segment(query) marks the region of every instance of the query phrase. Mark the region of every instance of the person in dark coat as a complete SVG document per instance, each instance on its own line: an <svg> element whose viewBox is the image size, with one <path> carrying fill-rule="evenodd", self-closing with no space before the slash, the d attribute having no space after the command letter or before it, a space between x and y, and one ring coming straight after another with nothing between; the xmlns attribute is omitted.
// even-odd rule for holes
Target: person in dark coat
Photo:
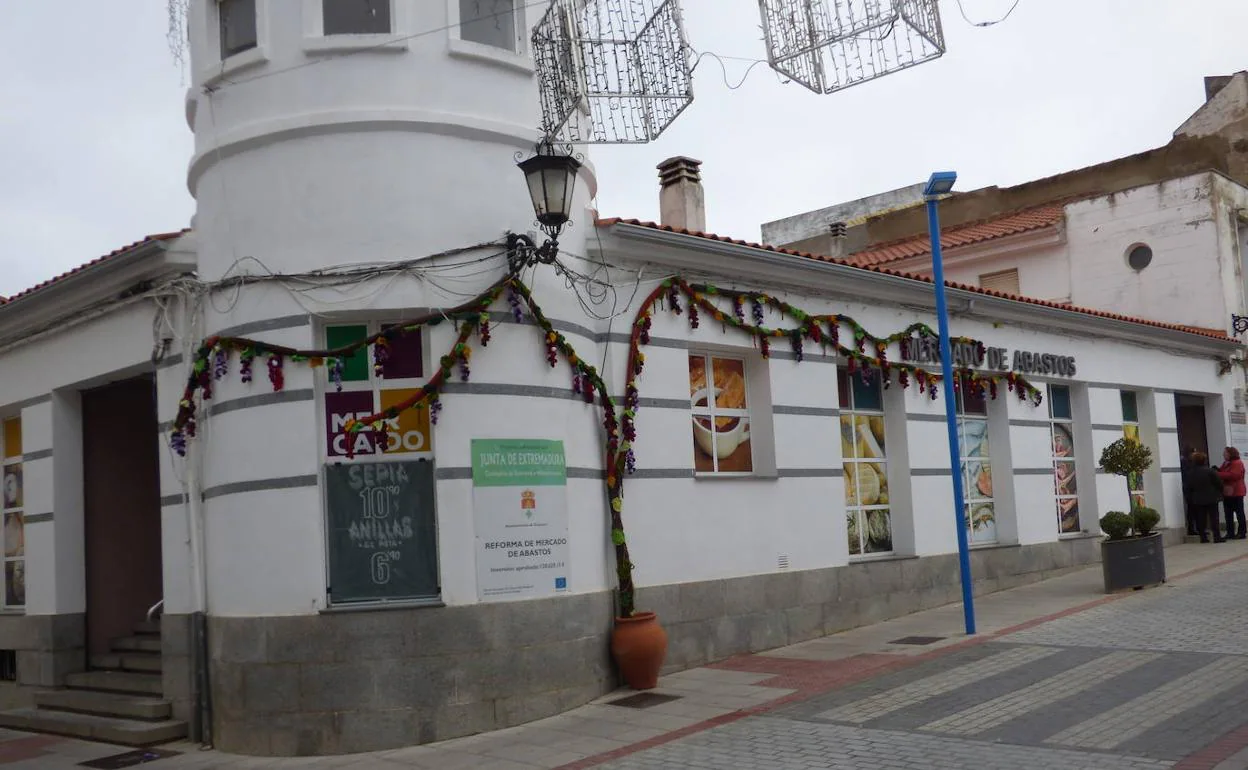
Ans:
<svg viewBox="0 0 1248 770"><path fill-rule="evenodd" d="M1210 529L1215 543L1225 542L1225 538L1221 535L1218 511L1218 504L1223 496L1223 482L1217 471L1208 465L1208 457L1204 453L1196 452L1191 456L1191 464L1182 478L1185 499L1189 500L1192 513L1202 543L1208 543Z"/></svg>
<svg viewBox="0 0 1248 770"><path fill-rule="evenodd" d="M1198 535L1196 520L1193 516L1188 488L1189 469L1192 465L1191 457L1195 451L1192 446L1183 446L1181 453L1180 465L1183 490L1185 518L1188 536L1194 536Z"/></svg>

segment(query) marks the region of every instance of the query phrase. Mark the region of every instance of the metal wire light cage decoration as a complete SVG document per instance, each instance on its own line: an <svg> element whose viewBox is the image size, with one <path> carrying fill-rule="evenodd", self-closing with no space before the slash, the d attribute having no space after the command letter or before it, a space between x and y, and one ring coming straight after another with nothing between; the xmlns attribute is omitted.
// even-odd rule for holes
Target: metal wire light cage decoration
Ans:
<svg viewBox="0 0 1248 770"><path fill-rule="evenodd" d="M692 64L678 0L554 0L532 34L532 43L539 83L545 137L550 141L583 144L649 143L662 133L692 101Z"/></svg>
<svg viewBox="0 0 1248 770"><path fill-rule="evenodd" d="M945 43L936 0L759 0L769 65L779 73L817 93L827 94L938 58L945 52Z"/></svg>

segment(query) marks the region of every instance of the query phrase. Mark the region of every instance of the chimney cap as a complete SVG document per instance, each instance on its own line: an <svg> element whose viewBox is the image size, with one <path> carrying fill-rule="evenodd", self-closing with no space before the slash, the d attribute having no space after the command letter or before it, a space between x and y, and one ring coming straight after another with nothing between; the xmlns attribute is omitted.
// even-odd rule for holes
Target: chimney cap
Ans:
<svg viewBox="0 0 1248 770"><path fill-rule="evenodd" d="M661 186L665 187L684 180L700 184L700 169L701 161L685 156L676 156L666 159L657 165Z"/></svg>

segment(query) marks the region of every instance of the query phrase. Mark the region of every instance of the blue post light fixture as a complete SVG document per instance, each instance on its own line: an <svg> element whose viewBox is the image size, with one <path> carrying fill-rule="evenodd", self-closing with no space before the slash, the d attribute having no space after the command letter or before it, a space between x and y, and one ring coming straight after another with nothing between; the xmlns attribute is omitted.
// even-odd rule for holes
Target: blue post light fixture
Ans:
<svg viewBox="0 0 1248 770"><path fill-rule="evenodd" d="M956 402L951 347L938 213L938 197L950 193L957 179L956 171L934 172L926 184L924 192L932 250L933 278L935 287L940 353L949 448L953 484L955 515L965 627L967 635L976 634L972 581L970 571L968 535L965 519L965 502L956 413Z"/></svg>

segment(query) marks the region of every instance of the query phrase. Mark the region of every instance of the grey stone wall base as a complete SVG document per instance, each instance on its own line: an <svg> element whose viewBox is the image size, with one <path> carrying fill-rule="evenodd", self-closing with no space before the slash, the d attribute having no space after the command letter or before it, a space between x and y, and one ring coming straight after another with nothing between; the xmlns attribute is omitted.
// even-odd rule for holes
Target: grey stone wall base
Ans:
<svg viewBox="0 0 1248 770"><path fill-rule="evenodd" d="M191 616L186 614L164 614L161 619L162 677L163 695L171 703L175 719L190 722L194 715L194 704L192 696L191 629Z"/></svg>
<svg viewBox="0 0 1248 770"><path fill-rule="evenodd" d="M223 751L266 756L307 756L374 751L436 741L515 725L563 712L610 691L616 684L608 653L613 617L613 594L601 592L536 600L438 608L417 608L265 618L210 617L208 630L215 746Z"/></svg>
<svg viewBox="0 0 1248 770"><path fill-rule="evenodd" d="M449 607L261 618L209 618L215 746L223 751L266 756L303 756L373 751L436 741L515 725L563 712L610 691L616 682L608 651L614 611L611 592L528 601ZM643 587L638 590L638 609L656 611L670 639L665 672L700 666L738 654L759 652L958 601L961 595L956 554L920 558L901 557L818 570L783 572L720 580ZM1100 561L1099 537L1089 536L1042 544L982 548L971 551L975 593L982 595L1050 578Z"/></svg>
<svg viewBox="0 0 1248 770"><path fill-rule="evenodd" d="M656 612L670 640L664 673L705 665L734 655L759 652L898 617L961 600L957 555L952 554L919 558L905 557L855 563L835 568L777 573L712 581L644 587L638 590L638 608ZM1082 537L1050 543L1022 546L999 546L971 550L971 566L976 596L1016 587L1063 574L1100 561L1099 537Z"/></svg>
<svg viewBox="0 0 1248 770"><path fill-rule="evenodd" d="M0 615L0 649L16 650L18 684L25 686L54 687L63 685L66 675L86 670L85 637L85 615L80 613L49 615Z"/></svg>

